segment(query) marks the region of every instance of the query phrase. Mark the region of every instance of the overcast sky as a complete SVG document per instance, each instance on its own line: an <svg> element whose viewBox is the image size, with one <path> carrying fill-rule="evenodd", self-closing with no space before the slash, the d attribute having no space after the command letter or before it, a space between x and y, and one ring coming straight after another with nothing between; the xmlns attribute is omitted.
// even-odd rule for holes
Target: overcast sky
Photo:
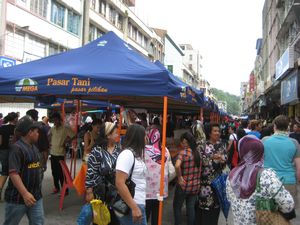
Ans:
<svg viewBox="0 0 300 225"><path fill-rule="evenodd" d="M166 29L171 37L177 44L184 43L188 43L192 44L194 48L199 50L203 57L203 76L210 82L211 86L238 95L240 94L240 82L247 81L254 66L254 62L256 55L256 39L262 37L262 12L264 0L163 0L136 0L135 12L147 25L158 28Z"/></svg>

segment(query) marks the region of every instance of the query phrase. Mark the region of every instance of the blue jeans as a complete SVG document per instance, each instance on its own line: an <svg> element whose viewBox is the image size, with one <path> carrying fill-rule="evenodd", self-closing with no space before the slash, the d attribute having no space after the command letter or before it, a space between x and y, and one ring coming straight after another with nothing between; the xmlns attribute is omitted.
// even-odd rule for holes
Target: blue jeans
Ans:
<svg viewBox="0 0 300 225"><path fill-rule="evenodd" d="M130 213L128 215L124 216L121 217L117 215L117 216L119 220L121 225L147 225L145 209L145 205L139 205L137 206L141 209L142 215L142 222L140 223L134 223L133 220L132 215L130 210Z"/></svg>
<svg viewBox="0 0 300 225"><path fill-rule="evenodd" d="M5 220L3 224L4 225L18 225L22 218L26 213L27 216L29 221L29 225L43 225L44 223L44 217L43 200L41 199L39 200L38 200L34 206L30 207L28 207L24 204L22 204L6 203L5 210Z"/></svg>
<svg viewBox="0 0 300 225"><path fill-rule="evenodd" d="M194 225L195 215L195 204L197 199L197 195L195 194L188 194L183 191L179 184L177 184L175 190L174 198L173 203L173 207L174 215L175 225L181 225L182 223L182 215L181 210L185 199L186 202L187 222L187 225Z"/></svg>

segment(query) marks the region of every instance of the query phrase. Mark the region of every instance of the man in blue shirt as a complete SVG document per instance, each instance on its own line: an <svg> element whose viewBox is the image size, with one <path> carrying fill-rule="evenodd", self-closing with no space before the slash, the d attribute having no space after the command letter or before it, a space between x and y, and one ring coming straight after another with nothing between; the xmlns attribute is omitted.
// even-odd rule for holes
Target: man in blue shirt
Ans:
<svg viewBox="0 0 300 225"><path fill-rule="evenodd" d="M289 190L293 197L296 204L297 194L297 182L300 181L300 147L297 141L293 139L288 136L288 129L289 121L287 117L283 115L278 115L274 120L274 133L272 136L266 137L262 139L265 148L264 155L264 168L271 168L275 171L277 175L282 181L287 190Z"/></svg>
<svg viewBox="0 0 300 225"><path fill-rule="evenodd" d="M252 120L250 121L250 125L251 131L246 133L249 135L254 135L258 138L260 139L261 135L260 130L261 132L262 126L262 124L260 120Z"/></svg>

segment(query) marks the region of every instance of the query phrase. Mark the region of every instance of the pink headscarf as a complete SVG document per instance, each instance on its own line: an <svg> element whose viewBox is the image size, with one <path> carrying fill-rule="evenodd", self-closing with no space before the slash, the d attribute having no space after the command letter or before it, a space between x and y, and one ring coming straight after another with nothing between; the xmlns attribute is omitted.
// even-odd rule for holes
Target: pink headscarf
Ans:
<svg viewBox="0 0 300 225"><path fill-rule="evenodd" d="M159 164L161 164L161 147L160 140L161 136L159 130L156 128L152 128L147 135L149 142L148 146L147 144L146 146L146 150L148 153L148 154L152 159L153 160ZM165 157L165 161L167 158L167 157ZM166 155L167 156L167 152Z"/></svg>
<svg viewBox="0 0 300 225"><path fill-rule="evenodd" d="M231 171L229 175L229 180L234 193L239 198L246 199L250 197L254 193L256 186L256 181L257 175L263 164L264 147L262 143L256 136L252 135L247 135L240 140L238 150L239 148L239 154L241 161L238 166Z"/></svg>

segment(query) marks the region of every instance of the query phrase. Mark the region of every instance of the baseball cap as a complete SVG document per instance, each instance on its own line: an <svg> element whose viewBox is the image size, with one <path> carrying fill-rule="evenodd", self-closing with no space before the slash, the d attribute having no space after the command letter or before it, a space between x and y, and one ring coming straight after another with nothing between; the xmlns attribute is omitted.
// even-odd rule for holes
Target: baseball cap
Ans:
<svg viewBox="0 0 300 225"><path fill-rule="evenodd" d="M25 116L21 118L20 118L16 125L16 131L21 133L22 136L24 136L28 133L30 129L39 128L40 126L40 124L39 123L34 121L30 116Z"/></svg>

